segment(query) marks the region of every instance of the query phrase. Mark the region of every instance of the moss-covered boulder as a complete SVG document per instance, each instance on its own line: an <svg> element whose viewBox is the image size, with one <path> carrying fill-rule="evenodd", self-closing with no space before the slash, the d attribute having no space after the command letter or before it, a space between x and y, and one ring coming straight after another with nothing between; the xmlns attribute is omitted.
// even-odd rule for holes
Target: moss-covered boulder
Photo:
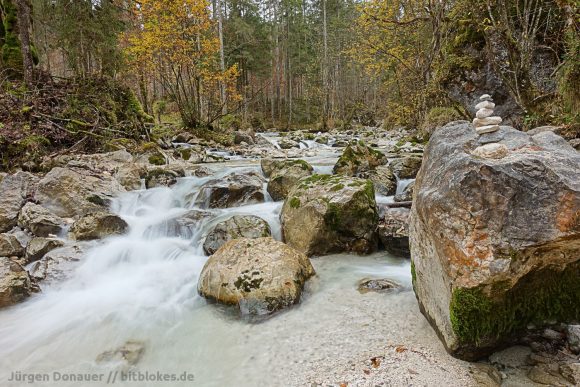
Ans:
<svg viewBox="0 0 580 387"><path fill-rule="evenodd" d="M373 183L369 180L343 176L319 175L315 174L299 181L297 185L292 189L284 203L281 214L282 229L285 240L289 245L308 255L321 255L334 252L344 252L369 253L375 250L377 246L377 236L376 231L378 219L378 212L376 204Z"/></svg>
<svg viewBox="0 0 580 387"><path fill-rule="evenodd" d="M245 238L236 239L228 242L209 258L202 271L198 283L198 291L204 297L224 304L238 306L243 315L266 315L298 303L306 280L313 276L315 272L309 260L305 255L285 244L268 237L255 239Z"/></svg>
<svg viewBox="0 0 580 387"><path fill-rule="evenodd" d="M345 149L335 165L333 171L334 173L349 176L360 176L361 173L367 173L373 170L377 167L386 163L387 159L383 153L368 146L364 142L360 141L356 143L348 145Z"/></svg>
<svg viewBox="0 0 580 387"><path fill-rule="evenodd" d="M250 215L235 215L215 225L208 234L203 245L204 252L209 255L213 254L222 246L227 242L234 239L245 238L258 238L271 236L271 230L269 225L266 221L259 217Z"/></svg>
<svg viewBox="0 0 580 387"><path fill-rule="evenodd" d="M532 136L503 125L498 132L478 136L469 122L457 122L438 129L431 138L414 189L415 197L411 213L410 238L414 288L422 311L436 330L451 354L464 359L480 358L526 333L528 327L580 319L580 181L580 155L563 139L553 133L542 133ZM508 147L508 155L501 159L485 159L471 155L474 148L491 141L496 141Z"/></svg>
<svg viewBox="0 0 580 387"><path fill-rule="evenodd" d="M270 179L267 186L267 190L274 201L284 200L287 196L289 192L300 179L310 176L313 172L313 168L310 164L303 160L285 160L277 163L271 172Z"/></svg>

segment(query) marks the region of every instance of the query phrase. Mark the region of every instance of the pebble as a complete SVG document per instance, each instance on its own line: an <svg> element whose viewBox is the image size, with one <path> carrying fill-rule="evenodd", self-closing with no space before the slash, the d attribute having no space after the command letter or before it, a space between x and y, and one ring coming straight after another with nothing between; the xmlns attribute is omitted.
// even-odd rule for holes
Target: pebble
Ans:
<svg viewBox="0 0 580 387"><path fill-rule="evenodd" d="M489 117L493 115L494 111L493 109L488 109L484 108L477 111L476 116L477 118L481 118L480 119Z"/></svg>
<svg viewBox="0 0 580 387"><path fill-rule="evenodd" d="M475 107L476 110L484 109L493 109L495 108L495 104L492 102L488 100L487 100L477 104Z"/></svg>
<svg viewBox="0 0 580 387"><path fill-rule="evenodd" d="M491 117L483 118L476 118L473 120L473 124L476 128L478 127L490 125L498 125L502 122L502 118L498 116L489 116Z"/></svg>
<svg viewBox="0 0 580 387"><path fill-rule="evenodd" d="M491 95L487 94L483 94L480 98L481 101L488 101L492 99Z"/></svg>
<svg viewBox="0 0 580 387"><path fill-rule="evenodd" d="M499 125L487 125L485 126L484 126L476 128L477 135L478 134L491 133L499 130L500 129Z"/></svg>

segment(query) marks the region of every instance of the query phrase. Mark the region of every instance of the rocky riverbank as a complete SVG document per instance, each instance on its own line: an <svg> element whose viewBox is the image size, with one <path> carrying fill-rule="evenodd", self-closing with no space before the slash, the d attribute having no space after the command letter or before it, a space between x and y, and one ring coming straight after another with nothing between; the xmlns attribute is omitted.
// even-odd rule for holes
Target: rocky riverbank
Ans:
<svg viewBox="0 0 580 387"><path fill-rule="evenodd" d="M236 145L224 148L185 133L133 153L122 150L105 154L60 156L43 162L42 173L20 172L0 176L0 308L0 322L5 322L0 343L12 356L2 362L2 369L12 369L26 358L23 367L33 370L68 367L81 368L117 367L174 367L192 364L204 386L235 382L240 385L366 385L450 384L449 373L455 374L456 385L496 385L506 380L515 383L574 383L578 380L577 333L574 327L556 323L523 336L504 333L527 350L497 353L480 363L468 363L450 357L418 310L426 314L453 354L462 354L442 333L450 323L445 323L431 311L432 297L446 292L427 289L438 281L428 245L445 241L435 230L459 236L456 221L437 228L431 221L438 213L432 197L450 205L449 215L466 207L452 201L471 192L483 200L479 212L513 213L499 206L509 184L503 180L502 189L483 183L494 180L487 158L478 154L475 163L472 189L453 195L453 179L467 163L452 164L466 146L447 152L454 143L478 147L475 130L466 122L437 129L424 157L424 145L403 131L385 132L376 128L326 133L236 133ZM539 182L550 176L573 185L577 153L550 130L532 137L503 127L486 135L505 143L513 159L511 168ZM572 219L579 193L574 189L540 196L557 204L541 206L546 217L552 207L560 222L539 234L570 242L541 245L573 266L577 225ZM530 151L537 159L546 156L571 168L552 173L528 163ZM67 355L75 352L74 338L89 349L78 360ZM462 327L471 326L465 318L482 318L480 309L461 314ZM531 227L523 217L511 217L513 229ZM504 341L487 341L485 355L500 349ZM62 359L45 359L49 348L64 350ZM526 255L524 267L540 270L532 253ZM76 306L75 318L65 322L63 311ZM124 345L136 349L129 362L122 354ZM233 369L206 365L223 362L220 353ZM575 297L570 288L561 288L563 296ZM479 337L468 342L467 347L480 346ZM467 271L457 267L448 278ZM175 365L167 365L166 358L176 358ZM148 323L135 325L135 316ZM524 202L533 207L536 196ZM523 250L531 247L529 234ZM43 350L38 345L52 342ZM518 245L506 239L506 246Z"/></svg>

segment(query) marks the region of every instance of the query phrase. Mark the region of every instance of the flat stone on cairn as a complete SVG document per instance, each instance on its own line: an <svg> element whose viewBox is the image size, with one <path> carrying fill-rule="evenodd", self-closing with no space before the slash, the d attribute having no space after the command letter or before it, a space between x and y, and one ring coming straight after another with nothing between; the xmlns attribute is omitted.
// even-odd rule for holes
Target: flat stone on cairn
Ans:
<svg viewBox="0 0 580 387"><path fill-rule="evenodd" d="M476 117L473 121L473 125L476 127L476 132L480 135L487 133L491 133L499 130L499 125L502 121L501 117L497 116L493 116L495 105L492 101L490 94L485 94L480 97L481 102L476 105L477 112Z"/></svg>

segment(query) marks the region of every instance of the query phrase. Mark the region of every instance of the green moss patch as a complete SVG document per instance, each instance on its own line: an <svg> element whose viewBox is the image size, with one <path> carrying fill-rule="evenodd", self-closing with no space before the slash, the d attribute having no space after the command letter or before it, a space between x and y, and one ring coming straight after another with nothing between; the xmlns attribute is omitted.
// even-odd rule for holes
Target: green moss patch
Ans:
<svg viewBox="0 0 580 387"><path fill-rule="evenodd" d="M524 276L513 288L506 290L507 285L504 281L498 285L472 288L458 288L453 290L450 308L450 317L453 330L458 337L462 345L479 345L513 337L525 330L530 323L540 327L551 321L567 322L580 319L580 261L568 266L563 272L554 267L550 267Z"/></svg>

